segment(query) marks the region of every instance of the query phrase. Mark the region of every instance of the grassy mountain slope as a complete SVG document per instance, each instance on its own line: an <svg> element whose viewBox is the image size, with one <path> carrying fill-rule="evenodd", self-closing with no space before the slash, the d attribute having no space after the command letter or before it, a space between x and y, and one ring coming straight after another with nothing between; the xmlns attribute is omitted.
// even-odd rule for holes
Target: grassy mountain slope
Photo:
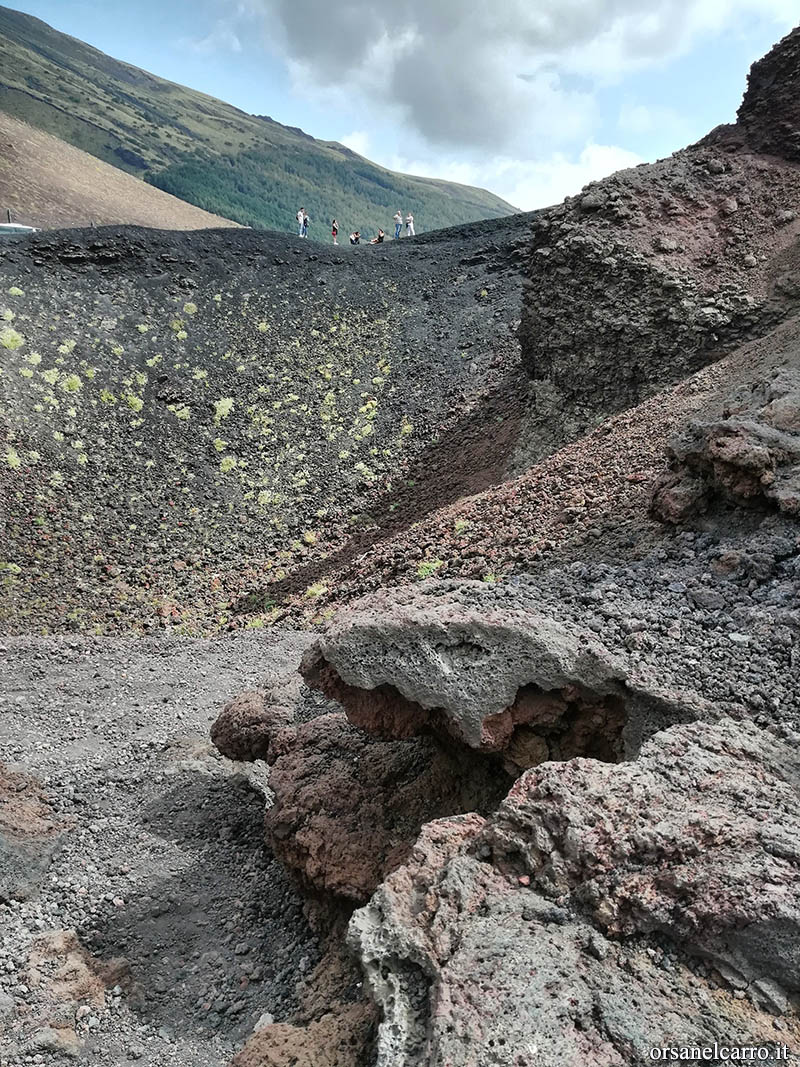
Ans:
<svg viewBox="0 0 800 1067"><path fill-rule="evenodd" d="M252 226L288 229L301 202L312 216L312 233L322 236L322 227L335 214L343 229L358 227L365 232L387 225L396 208L414 211L419 231L512 213L511 205L490 193L466 186L397 174L371 163L340 144L320 141L265 117L254 116L197 91L167 81L116 60L30 16L0 6L0 109L202 208Z"/></svg>
<svg viewBox="0 0 800 1067"><path fill-rule="evenodd" d="M126 223L161 229L188 230L236 226L232 222L208 213L82 151L53 136L0 112L0 143L4 145L0 163L0 208L3 220L8 209L15 221L41 228L53 228Z"/></svg>

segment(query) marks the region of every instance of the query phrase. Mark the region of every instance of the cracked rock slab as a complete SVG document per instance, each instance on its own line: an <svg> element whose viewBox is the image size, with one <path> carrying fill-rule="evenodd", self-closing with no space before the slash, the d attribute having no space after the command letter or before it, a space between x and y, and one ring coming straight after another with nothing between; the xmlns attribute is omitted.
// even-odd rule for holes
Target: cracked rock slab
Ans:
<svg viewBox="0 0 800 1067"><path fill-rule="evenodd" d="M481 751L496 752L511 749L512 763L519 748L528 749L516 763L523 768L547 758L565 758L588 753L611 761L635 754L642 739L671 723L690 720L699 713L687 697L628 682L626 662L574 626L517 602L511 589L501 606L491 612L469 604L469 591L479 592L481 583L462 582L457 594L439 586L374 593L342 612L328 631L304 657L301 669L308 682L343 704L351 721L379 737L398 738L431 731ZM543 748L519 733L522 727L549 741Z"/></svg>

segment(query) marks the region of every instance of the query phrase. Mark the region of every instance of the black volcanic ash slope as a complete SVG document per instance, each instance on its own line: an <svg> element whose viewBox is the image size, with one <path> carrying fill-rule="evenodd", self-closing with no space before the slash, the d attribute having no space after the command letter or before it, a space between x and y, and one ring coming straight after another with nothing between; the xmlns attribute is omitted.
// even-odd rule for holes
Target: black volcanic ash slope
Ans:
<svg viewBox="0 0 800 1067"><path fill-rule="evenodd" d="M418 245L336 249L242 230L179 235L135 230L80 231L46 236L0 251L0 384L4 438L0 468L7 527L2 555L6 627L99 629L170 623L223 622L230 598L367 526L390 524L439 502L419 500L416 488L430 472L429 449L461 448L474 423L482 443L469 462L450 464L451 498L502 478L524 389L515 333L520 283L514 254L521 220L491 228L493 253L480 255L489 231L478 226ZM484 424L489 417L496 429L487 448Z"/></svg>
<svg viewBox="0 0 800 1067"><path fill-rule="evenodd" d="M233 604L255 626L298 595L311 614L329 610L325 585L398 530L408 529L421 579L443 565L421 520L429 513L523 471L616 412L632 406L798 312L797 262L799 171L791 159L758 154L746 122L764 79L762 66L737 124L660 163L621 173L546 212L468 225L381 247L335 248L253 231L174 234L121 229L43 235L0 252L0 409L6 438L0 464L6 525L3 555L4 626L114 630L168 623L194 628L230 624ZM788 56L798 84L794 33L770 55L773 65ZM490 543L469 548L478 560L493 556ZM781 124L794 121L787 107L776 109Z"/></svg>

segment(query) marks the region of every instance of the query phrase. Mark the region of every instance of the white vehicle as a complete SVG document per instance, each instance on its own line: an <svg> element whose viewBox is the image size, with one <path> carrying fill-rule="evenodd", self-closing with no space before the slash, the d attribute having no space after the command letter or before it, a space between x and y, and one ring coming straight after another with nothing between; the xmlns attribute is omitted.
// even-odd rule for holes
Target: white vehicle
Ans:
<svg viewBox="0 0 800 1067"><path fill-rule="evenodd" d="M37 228L15 223L0 223L0 240L20 238L34 233L39 232Z"/></svg>

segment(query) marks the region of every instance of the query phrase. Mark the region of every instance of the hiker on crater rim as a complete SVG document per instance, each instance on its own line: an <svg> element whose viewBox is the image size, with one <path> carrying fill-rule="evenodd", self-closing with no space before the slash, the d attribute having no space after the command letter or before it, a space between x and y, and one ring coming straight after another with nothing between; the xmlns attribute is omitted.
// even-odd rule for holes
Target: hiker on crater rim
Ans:
<svg viewBox="0 0 800 1067"><path fill-rule="evenodd" d="M303 218L301 231L301 235L303 238L307 238L309 219L307 212L303 208Z"/></svg>
<svg viewBox="0 0 800 1067"><path fill-rule="evenodd" d="M385 234L383 230L379 228L377 236L376 236L370 240L370 244L383 243L385 239Z"/></svg>
<svg viewBox="0 0 800 1067"><path fill-rule="evenodd" d="M360 231L354 231L350 236L350 243L354 245L360 243Z"/></svg>
<svg viewBox="0 0 800 1067"><path fill-rule="evenodd" d="M298 225L298 236L303 237L304 235L304 227L305 209L301 207L296 214L296 218Z"/></svg>
<svg viewBox="0 0 800 1067"><path fill-rule="evenodd" d="M394 238L398 239L400 238L403 219L402 213L399 209L394 215L395 231Z"/></svg>
<svg viewBox="0 0 800 1067"><path fill-rule="evenodd" d="M406 236L411 237L415 236L414 221L413 213L409 212L406 217Z"/></svg>
<svg viewBox="0 0 800 1067"><path fill-rule="evenodd" d="M338 239L337 241L338 231L338 223L336 219L332 219L331 232L334 245L338 245Z"/></svg>

